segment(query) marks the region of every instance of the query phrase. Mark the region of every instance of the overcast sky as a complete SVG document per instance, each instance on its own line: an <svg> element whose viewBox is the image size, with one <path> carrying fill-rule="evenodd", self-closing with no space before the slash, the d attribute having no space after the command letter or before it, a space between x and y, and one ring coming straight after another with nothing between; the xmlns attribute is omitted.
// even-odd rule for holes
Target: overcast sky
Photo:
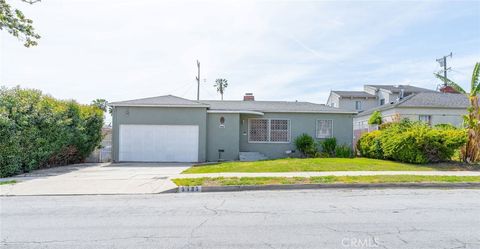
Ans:
<svg viewBox="0 0 480 249"><path fill-rule="evenodd" d="M38 47L27 48L4 31L0 32L0 84L9 87L17 85L39 89L58 98L75 99L84 104L99 97L114 101L170 94L192 99L196 99L196 59L201 61L201 99L220 99L213 86L215 78L226 78L229 83L224 99L241 99L245 92L253 92L257 100L298 100L325 103L330 90L360 90L363 84L409 84L435 89L440 82L433 77L433 73L441 69L435 59L452 52L454 57L448 62L452 69L450 76L467 88L474 63L480 60L480 1L427 1L423 2L373 1L328 1L224 1L92 0L44 0L31 6L16 0L6 1L21 9L32 19L37 30L42 36Z"/></svg>

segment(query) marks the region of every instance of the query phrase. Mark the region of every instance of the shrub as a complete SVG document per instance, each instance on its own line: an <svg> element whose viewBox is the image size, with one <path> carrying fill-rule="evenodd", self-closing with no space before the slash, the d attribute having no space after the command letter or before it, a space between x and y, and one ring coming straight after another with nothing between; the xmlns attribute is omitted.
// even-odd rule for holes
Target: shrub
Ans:
<svg viewBox="0 0 480 249"><path fill-rule="evenodd" d="M328 154L330 157L334 157L335 155L335 151L337 144L336 138L332 137L334 138L328 138L323 141L320 141L319 144L321 148L321 151Z"/></svg>
<svg viewBox="0 0 480 249"><path fill-rule="evenodd" d="M443 124L437 124L434 126L436 129L449 130L455 130L459 129L455 126L451 124L445 123L441 123Z"/></svg>
<svg viewBox="0 0 480 249"><path fill-rule="evenodd" d="M373 131L368 133L364 133L361 138L357 141L357 149L363 157L376 158L378 159L383 158L383 153L380 140L379 138L381 134L381 131L376 130L378 131Z"/></svg>
<svg viewBox="0 0 480 249"><path fill-rule="evenodd" d="M366 157L391 159L404 162L421 164L431 162L437 162L450 160L455 153L466 141L466 134L464 130L443 128L432 128L421 122L413 122L404 120L398 123L393 123L381 130L364 134L357 143L357 147L361 155Z"/></svg>
<svg viewBox="0 0 480 249"><path fill-rule="evenodd" d="M374 111L370 117L368 121L368 124L373 125L375 124L378 125L382 124L382 117L380 112L378 111Z"/></svg>
<svg viewBox="0 0 480 249"><path fill-rule="evenodd" d="M21 89L17 87L12 89L2 88L0 90L0 176L4 177L45 167L81 162L99 145L102 138L101 131L103 124L103 112L98 108L86 105L81 105L73 101L63 101L44 95L39 90Z"/></svg>
<svg viewBox="0 0 480 249"><path fill-rule="evenodd" d="M294 143L297 150L301 152L304 157L314 157L317 152L315 141L310 135L304 133L296 138L295 137Z"/></svg>
<svg viewBox="0 0 480 249"><path fill-rule="evenodd" d="M344 145L336 146L335 151L335 156L339 158L349 158L353 157L353 151L351 147L347 145L343 144Z"/></svg>

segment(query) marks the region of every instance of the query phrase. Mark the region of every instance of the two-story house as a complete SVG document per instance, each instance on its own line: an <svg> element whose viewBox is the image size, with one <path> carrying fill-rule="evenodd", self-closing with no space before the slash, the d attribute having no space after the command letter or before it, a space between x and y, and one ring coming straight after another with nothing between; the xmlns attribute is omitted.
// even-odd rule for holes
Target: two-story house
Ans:
<svg viewBox="0 0 480 249"><path fill-rule="evenodd" d="M327 101L327 105L334 107L351 110L359 112L383 105L397 102L401 99L410 95L423 92L436 92L432 90L408 85L364 85L364 91L337 91L335 90L331 91Z"/></svg>

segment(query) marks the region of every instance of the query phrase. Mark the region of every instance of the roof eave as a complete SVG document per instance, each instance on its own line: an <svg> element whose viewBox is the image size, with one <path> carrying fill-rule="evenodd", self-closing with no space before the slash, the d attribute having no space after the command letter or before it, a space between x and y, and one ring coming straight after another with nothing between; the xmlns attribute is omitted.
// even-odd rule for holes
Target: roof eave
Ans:
<svg viewBox="0 0 480 249"><path fill-rule="evenodd" d="M187 107L192 107L207 108L210 106L208 105L169 105L161 104L163 105L147 104L127 104L115 103L111 103L107 105L113 107L178 107L182 108Z"/></svg>

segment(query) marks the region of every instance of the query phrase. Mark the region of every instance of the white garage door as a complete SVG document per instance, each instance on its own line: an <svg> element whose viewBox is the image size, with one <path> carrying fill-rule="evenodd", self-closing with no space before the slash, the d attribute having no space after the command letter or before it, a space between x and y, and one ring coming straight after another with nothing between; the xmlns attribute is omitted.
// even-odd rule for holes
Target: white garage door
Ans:
<svg viewBox="0 0 480 249"><path fill-rule="evenodd" d="M188 125L120 125L119 144L119 161L163 162L198 162L199 130L198 126Z"/></svg>

